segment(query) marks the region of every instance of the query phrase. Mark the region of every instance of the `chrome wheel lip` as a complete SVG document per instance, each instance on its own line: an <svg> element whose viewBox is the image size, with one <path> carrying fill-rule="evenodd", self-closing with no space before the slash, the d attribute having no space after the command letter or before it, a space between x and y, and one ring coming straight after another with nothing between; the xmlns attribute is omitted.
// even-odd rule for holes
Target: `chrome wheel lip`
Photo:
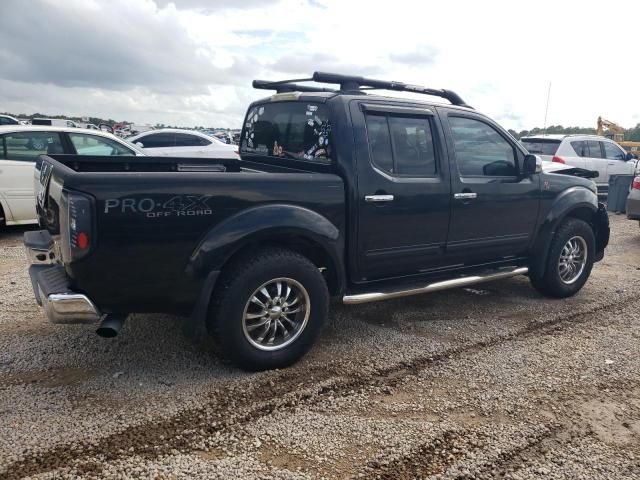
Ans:
<svg viewBox="0 0 640 480"><path fill-rule="evenodd" d="M566 285L570 285L576 282L582 275L586 267L588 256L588 250L586 240L582 237L577 235L570 238L563 247L560 253L557 270L561 281Z"/></svg>
<svg viewBox="0 0 640 480"><path fill-rule="evenodd" d="M243 310L242 323L243 332L246 339L253 347L265 351L274 351L284 349L298 339L305 329L309 319L311 306L309 294L301 283L291 278L285 277L279 277L268 281L259 286L249 297ZM287 309L291 306L296 307L295 320L283 320L282 314L287 315ZM289 331L288 338L283 331L285 321L288 326L295 324L293 332ZM260 312L249 313L252 305L261 308ZM273 286L276 296L266 295ZM275 338L270 342L270 336L275 333ZM288 298L289 302L287 306L287 298L291 293L295 296ZM266 331L261 325L267 325ZM277 297L281 301L275 301Z"/></svg>

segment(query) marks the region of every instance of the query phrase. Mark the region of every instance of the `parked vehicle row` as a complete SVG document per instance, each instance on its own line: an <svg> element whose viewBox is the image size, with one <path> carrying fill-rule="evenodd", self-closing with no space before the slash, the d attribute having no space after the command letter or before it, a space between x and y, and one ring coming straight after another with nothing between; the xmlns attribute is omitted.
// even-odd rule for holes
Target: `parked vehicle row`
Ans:
<svg viewBox="0 0 640 480"><path fill-rule="evenodd" d="M541 159L529 153L494 121L470 107L453 91L316 72L313 81L340 85L337 90L276 82L255 81L253 86L277 92L248 106L240 143L241 160L217 159L205 168L175 168L175 160L164 157L140 157L134 166L118 158L51 155L39 157L36 179L37 213L42 230L27 233L24 240L32 262L30 273L36 298L54 323L95 322L101 335L115 336L129 313L166 311L189 315L192 329L207 328L227 357L246 369L280 368L291 364L305 354L317 338L327 318L330 295L350 305L463 286L518 275L528 275L533 287L549 297L568 297L579 291L588 279L594 263L602 259L609 239L608 217L603 205L598 203L594 181L578 176L587 170L569 168L553 173L543 172ZM365 89L371 88L439 95L451 105L369 94Z"/></svg>
<svg viewBox="0 0 640 480"><path fill-rule="evenodd" d="M8 225L36 223L34 184L34 169L36 157L41 154L65 154L99 156L140 156L144 154L141 150L114 136L97 130L88 130L69 127L11 125L0 126L0 222Z"/></svg>
<svg viewBox="0 0 640 480"><path fill-rule="evenodd" d="M225 143L219 139L196 130L170 129L158 129L137 134L126 138L127 141L136 145L150 155L181 157L229 158L234 159L239 158L237 146Z"/></svg>
<svg viewBox="0 0 640 480"><path fill-rule="evenodd" d="M53 126L25 126L17 124L0 127L0 222L6 225L36 223L35 200L33 188L33 176L36 157L41 154L68 154L88 156L139 156L148 155L176 157L238 159L237 146L224 144L219 140L196 131L173 129L151 130L129 138L125 140L104 131L93 125L92 128L82 129L72 126L66 128Z"/></svg>

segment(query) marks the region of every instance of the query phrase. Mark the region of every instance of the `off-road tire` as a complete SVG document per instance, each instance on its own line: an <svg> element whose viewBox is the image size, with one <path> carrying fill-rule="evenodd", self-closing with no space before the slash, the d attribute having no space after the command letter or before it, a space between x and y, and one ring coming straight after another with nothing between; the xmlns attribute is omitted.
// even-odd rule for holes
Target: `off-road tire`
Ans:
<svg viewBox="0 0 640 480"><path fill-rule="evenodd" d="M543 276L531 271L530 280L534 288L544 295L554 298L566 298L574 295L584 286L590 275L595 257L595 238L594 233L590 225L582 220L574 218L568 218L561 225L556 232L551 242ZM576 236L584 239L587 247L587 254L586 263L579 277L570 284L563 282L558 267L562 251L568 241Z"/></svg>
<svg viewBox="0 0 640 480"><path fill-rule="evenodd" d="M256 371L287 367L305 355L319 335L326 321L328 313L329 293L324 277L316 266L304 256L289 250L277 248L270 248L260 250L233 263L229 268L225 269L214 291L208 315L207 327L221 353L234 364L245 370ZM302 285L308 294L310 306L308 319L304 328L293 342L277 350L260 350L248 340L243 327L245 307L256 290L265 283L278 278L292 279Z"/></svg>

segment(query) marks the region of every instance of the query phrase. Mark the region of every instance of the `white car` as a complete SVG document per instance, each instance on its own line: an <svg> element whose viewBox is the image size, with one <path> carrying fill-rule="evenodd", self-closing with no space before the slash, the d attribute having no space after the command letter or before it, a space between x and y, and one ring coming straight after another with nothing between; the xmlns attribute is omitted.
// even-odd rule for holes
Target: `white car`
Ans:
<svg viewBox="0 0 640 480"><path fill-rule="evenodd" d="M0 126L7 125L20 125L21 123L19 120L14 117L7 115L0 115Z"/></svg>
<svg viewBox="0 0 640 480"><path fill-rule="evenodd" d="M523 137L520 141L531 154L539 155L543 161L551 161L598 172L598 177L594 179L599 193L606 194L608 190L609 176L623 174L638 174L638 160L624 150L615 142L605 137L593 135L541 135L536 136Z"/></svg>
<svg viewBox="0 0 640 480"><path fill-rule="evenodd" d="M196 131L180 129L159 129L137 134L126 138L127 141L141 148L149 155L158 156L235 159L239 159L238 147L234 145L229 145L209 135Z"/></svg>
<svg viewBox="0 0 640 480"><path fill-rule="evenodd" d="M102 131L81 129L72 127L38 126L9 125L0 127L0 224L12 225L36 223L34 187L35 158L41 154L116 155L129 156L144 156L143 152L124 141Z"/></svg>

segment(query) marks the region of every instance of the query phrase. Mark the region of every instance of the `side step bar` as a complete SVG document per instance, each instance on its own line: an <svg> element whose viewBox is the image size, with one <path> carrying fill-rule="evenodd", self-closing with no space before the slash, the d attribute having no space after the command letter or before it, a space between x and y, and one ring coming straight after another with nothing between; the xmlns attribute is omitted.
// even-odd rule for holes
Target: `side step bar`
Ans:
<svg viewBox="0 0 640 480"><path fill-rule="evenodd" d="M415 295L442 290L462 287L479 283L507 278L528 273L528 267L521 267L510 270L501 271L484 275L479 275L463 277L432 283L421 287L404 290L381 292L370 292L343 296L343 303L353 305L385 300Z"/></svg>

